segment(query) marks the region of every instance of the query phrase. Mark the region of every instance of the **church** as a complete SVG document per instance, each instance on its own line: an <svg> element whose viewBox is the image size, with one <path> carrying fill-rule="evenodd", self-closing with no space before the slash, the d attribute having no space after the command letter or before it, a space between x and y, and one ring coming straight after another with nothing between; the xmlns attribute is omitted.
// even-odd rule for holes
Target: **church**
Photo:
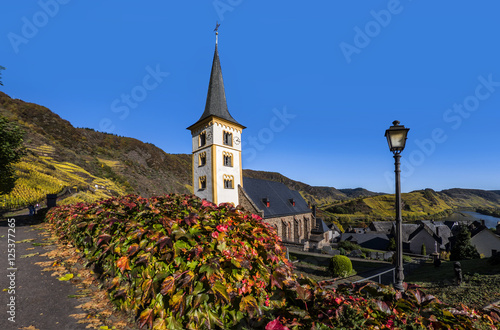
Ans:
<svg viewBox="0 0 500 330"><path fill-rule="evenodd" d="M187 128L192 133L192 149L193 187L195 195L216 204L225 203L240 205L249 211L260 216L277 230L278 234L284 242L303 244L311 238L311 232L316 226L316 219L308 205L299 192L291 190L282 183L265 180L243 177L242 164L242 146L241 141L243 129L247 128L233 118L229 112L227 104L218 50L218 32L216 32L216 42L205 108L199 120Z"/></svg>

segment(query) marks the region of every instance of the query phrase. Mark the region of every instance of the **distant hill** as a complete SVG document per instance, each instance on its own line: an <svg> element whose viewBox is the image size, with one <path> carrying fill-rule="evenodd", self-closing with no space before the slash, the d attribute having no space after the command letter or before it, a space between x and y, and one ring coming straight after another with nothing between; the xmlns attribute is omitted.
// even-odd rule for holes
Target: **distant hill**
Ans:
<svg viewBox="0 0 500 330"><path fill-rule="evenodd" d="M272 172L249 170L248 169L243 171L243 175L247 177L267 180L279 182L283 183L291 189L296 190L301 192L303 197L308 201L318 204L325 204L337 201L348 200L353 198L377 196L382 194L378 193L372 192L362 188L350 189L338 189L331 187L310 186L310 185L297 181L291 179L277 172Z"/></svg>
<svg viewBox="0 0 500 330"><path fill-rule="evenodd" d="M136 193L145 197L166 193L192 193L192 173L191 154L169 154L152 144L142 142L136 139L98 132L88 128L75 128L67 121L43 106L12 98L0 91L0 115L19 123L26 131L25 144L30 152L16 167L19 178L14 192L6 196L0 196L0 208L14 208L43 200L46 193L55 193L65 197L67 202L87 201L129 193ZM363 188L349 189L341 189L313 186L293 180L275 172L256 171L248 169L243 171L243 176L280 182L292 189L299 191L307 201L318 205L320 215L327 219L341 218L345 220L358 219L383 219L392 220L394 216L394 196L369 191ZM403 216L408 219L440 217L457 208L500 208L500 191L489 191L465 189L450 189L437 192L430 189L403 194L404 207Z"/></svg>

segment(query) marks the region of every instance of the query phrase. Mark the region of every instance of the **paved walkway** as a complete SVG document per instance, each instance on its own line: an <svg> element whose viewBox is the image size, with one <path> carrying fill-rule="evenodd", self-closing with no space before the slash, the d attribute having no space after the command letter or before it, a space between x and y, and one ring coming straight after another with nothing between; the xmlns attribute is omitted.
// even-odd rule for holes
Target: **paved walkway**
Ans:
<svg viewBox="0 0 500 330"><path fill-rule="evenodd" d="M15 230L9 230L7 219L1 219L0 224L0 287L0 305L3 310L0 311L0 329L53 330L57 329L72 330L88 329L89 323L78 323L78 319L90 319L87 312L76 307L85 303L92 303L92 299L87 295L82 294L82 289L75 285L79 279L68 281L60 281L57 276L51 276L53 271L44 271L38 263L52 264L54 260L42 255L56 248L54 244L50 243L44 228L45 224L38 223L30 216L17 216L15 220ZM11 260L11 256L8 250L13 247L7 245L15 240L15 259ZM93 324L100 328L100 322L96 319ZM11 307L6 305L12 300L16 303ZM14 312L9 315L7 312L10 308ZM13 266L17 271L9 270ZM125 329L134 329L129 327Z"/></svg>

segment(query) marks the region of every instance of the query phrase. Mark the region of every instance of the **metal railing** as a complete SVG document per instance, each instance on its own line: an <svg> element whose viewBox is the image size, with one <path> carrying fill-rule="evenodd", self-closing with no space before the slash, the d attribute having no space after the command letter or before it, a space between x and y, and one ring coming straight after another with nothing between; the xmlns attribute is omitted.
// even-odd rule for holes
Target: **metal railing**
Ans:
<svg viewBox="0 0 500 330"><path fill-rule="evenodd" d="M358 283L366 281L369 281L374 278L378 277L378 281L377 283L381 284L382 280L382 275L386 274L387 273L392 272L392 278L394 283L395 281L395 268L393 268L380 273L379 273L369 277L353 282L354 283Z"/></svg>

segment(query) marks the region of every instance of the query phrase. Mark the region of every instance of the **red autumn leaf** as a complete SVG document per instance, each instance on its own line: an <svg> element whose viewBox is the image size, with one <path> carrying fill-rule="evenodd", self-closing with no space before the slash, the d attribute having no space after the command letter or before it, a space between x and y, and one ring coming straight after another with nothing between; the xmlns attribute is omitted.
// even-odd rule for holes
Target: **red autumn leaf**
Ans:
<svg viewBox="0 0 500 330"><path fill-rule="evenodd" d="M124 256L119 259L118 258L117 264L116 262L118 268L120 269L122 273L126 270L131 270L129 263L129 261L128 257Z"/></svg>
<svg viewBox="0 0 500 330"><path fill-rule="evenodd" d="M213 207L216 205L206 200L203 200L202 203L202 207Z"/></svg>
<svg viewBox="0 0 500 330"><path fill-rule="evenodd" d="M285 326L283 326L279 320L279 318L276 319L270 322L266 325L265 330L289 330L289 328Z"/></svg>
<svg viewBox="0 0 500 330"><path fill-rule="evenodd" d="M98 247L105 243L109 242L110 241L112 237L108 234L103 234L98 237L97 244L96 244Z"/></svg>
<svg viewBox="0 0 500 330"><path fill-rule="evenodd" d="M127 252L129 257L133 256L139 249L139 245L136 243L135 243L130 246L129 247Z"/></svg>
<svg viewBox="0 0 500 330"><path fill-rule="evenodd" d="M159 248L159 252L160 251L167 245L170 247L172 247L172 242L171 238L167 236L164 236L158 240L157 243L156 243Z"/></svg>

